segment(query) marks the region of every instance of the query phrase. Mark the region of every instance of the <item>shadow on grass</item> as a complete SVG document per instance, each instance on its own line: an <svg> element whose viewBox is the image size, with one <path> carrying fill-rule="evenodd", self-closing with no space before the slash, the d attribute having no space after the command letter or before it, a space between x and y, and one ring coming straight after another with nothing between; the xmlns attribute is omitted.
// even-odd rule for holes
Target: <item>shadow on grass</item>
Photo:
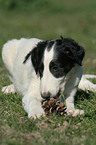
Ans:
<svg viewBox="0 0 96 145"><path fill-rule="evenodd" d="M90 91L88 91L78 90L75 97L75 103L79 100L83 101L85 99L89 100L93 98L94 94L94 92Z"/></svg>

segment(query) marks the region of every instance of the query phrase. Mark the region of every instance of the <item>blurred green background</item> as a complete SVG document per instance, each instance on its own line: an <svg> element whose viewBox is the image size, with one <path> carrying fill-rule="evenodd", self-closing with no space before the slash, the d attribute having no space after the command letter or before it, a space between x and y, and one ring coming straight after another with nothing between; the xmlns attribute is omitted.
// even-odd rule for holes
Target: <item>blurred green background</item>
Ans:
<svg viewBox="0 0 96 145"><path fill-rule="evenodd" d="M10 39L16 38L18 39L22 37L24 37L29 38L34 37L42 39L53 39L58 38L62 35L64 37L70 37L74 39L80 44L84 46L86 51L86 55L84 63L84 72L89 73L93 73L93 75L96 71L96 58L95 60L96 54L96 0L79 0L81 1L73 0L69 1L63 0L15 0L0 0L0 51L1 49L3 44ZM0 57L0 66L2 66L2 61Z"/></svg>

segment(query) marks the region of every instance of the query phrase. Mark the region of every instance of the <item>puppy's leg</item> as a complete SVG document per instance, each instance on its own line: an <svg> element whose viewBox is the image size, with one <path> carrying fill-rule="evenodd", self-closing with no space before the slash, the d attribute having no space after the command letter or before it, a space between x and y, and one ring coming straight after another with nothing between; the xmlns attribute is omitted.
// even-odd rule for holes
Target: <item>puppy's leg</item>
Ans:
<svg viewBox="0 0 96 145"><path fill-rule="evenodd" d="M91 79L96 78L96 76L94 75L83 75L78 87L80 89L85 91L89 90L95 92L96 92L96 84L93 84L90 80L89 82L88 78L93 78Z"/></svg>
<svg viewBox="0 0 96 145"><path fill-rule="evenodd" d="M72 88L71 92L69 91L70 92L65 92L65 96L67 96L66 99L66 101L67 113L70 117L71 116L75 117L79 115L83 115L84 113L84 111L83 110L75 109L74 102L74 95L76 94L77 88L72 89L74 88ZM68 90L67 89L67 91L68 91Z"/></svg>
<svg viewBox="0 0 96 145"><path fill-rule="evenodd" d="M43 115L44 117L45 113L41 105L41 101L42 100L38 99L38 97L32 95L34 94L27 94L23 97L22 102L22 104L24 108L24 110L28 113L28 117L31 118L31 117L35 119L36 119L36 116L38 118Z"/></svg>
<svg viewBox="0 0 96 145"><path fill-rule="evenodd" d="M70 75L70 77L66 84L65 88L64 95L66 99L67 112L69 116L71 116L75 117L79 115L83 115L84 113L84 111L83 110L75 109L74 104L74 97L77 91L78 86L82 75L82 68L78 68L76 72Z"/></svg>
<svg viewBox="0 0 96 145"><path fill-rule="evenodd" d="M34 118L38 117L38 119L41 115L45 115L45 113L41 105L42 98L41 97L39 88L40 86L40 80L35 79L34 81L33 79L29 86L28 90L24 96L22 100L22 104L24 108L24 109L28 114L29 119L30 117Z"/></svg>
<svg viewBox="0 0 96 145"><path fill-rule="evenodd" d="M15 93L16 91L13 84L6 86L2 88L2 92L5 94L10 93Z"/></svg>
<svg viewBox="0 0 96 145"><path fill-rule="evenodd" d="M28 95L30 96L25 96L23 98L22 102L24 109L28 114L28 117L31 118L31 117L35 119L37 118L35 117L39 118L41 118L39 117L43 115L44 117L45 113L42 107L41 108L41 104L40 100L39 100L35 98L33 98L33 96ZM26 97L27 97L27 101L26 98Z"/></svg>

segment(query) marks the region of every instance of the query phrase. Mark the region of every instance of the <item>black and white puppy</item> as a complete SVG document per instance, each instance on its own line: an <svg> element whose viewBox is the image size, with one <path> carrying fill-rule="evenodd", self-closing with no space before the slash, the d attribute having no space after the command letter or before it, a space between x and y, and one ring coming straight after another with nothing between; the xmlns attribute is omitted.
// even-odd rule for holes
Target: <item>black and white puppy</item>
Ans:
<svg viewBox="0 0 96 145"><path fill-rule="evenodd" d="M2 57L6 68L10 79L12 83L11 85L2 88L2 91L6 93L10 93L11 92L15 93L16 92L23 96L22 101L23 106L25 111L28 113L28 117L39 117L43 114L44 116L44 111L41 105L42 98L43 99L47 99L51 97L55 97L60 91L64 94L66 101L67 112L69 115L76 116L84 114L84 110L75 109L74 104L74 96L76 93L83 71L82 65L82 61L84 57L84 51L83 47L77 44L74 40L67 38L65 38L61 37L60 39L45 41L38 39L34 38L30 39L25 39L23 38L19 40L16 39L9 41L3 46ZM82 88L84 87L82 83L81 84Z"/></svg>

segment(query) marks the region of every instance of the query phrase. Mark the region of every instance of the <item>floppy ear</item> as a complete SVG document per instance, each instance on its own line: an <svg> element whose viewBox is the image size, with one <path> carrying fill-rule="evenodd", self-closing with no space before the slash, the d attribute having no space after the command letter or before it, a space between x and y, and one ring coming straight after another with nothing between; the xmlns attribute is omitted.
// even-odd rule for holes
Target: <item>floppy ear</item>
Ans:
<svg viewBox="0 0 96 145"><path fill-rule="evenodd" d="M77 45L79 44L74 41L75 40L69 39L69 44L67 41L67 44L65 48L64 47L64 52L66 55L68 57L74 61L76 62L74 63L80 64L78 65L82 66L82 61L85 55L85 52L83 47L79 45ZM64 37L63 39L63 44L64 42Z"/></svg>
<svg viewBox="0 0 96 145"><path fill-rule="evenodd" d="M31 60L33 65L37 75L37 73L38 73L43 59L44 51L47 45L47 41L42 41L44 42L39 42L36 47L32 50L31 56Z"/></svg>
<svg viewBox="0 0 96 145"><path fill-rule="evenodd" d="M78 51L76 50L75 49L75 54L73 53L75 59L78 64L82 66L82 62L85 55L85 52L83 47L78 45L79 49Z"/></svg>
<svg viewBox="0 0 96 145"><path fill-rule="evenodd" d="M35 48L33 49L27 54L23 63L27 63L26 62L31 55L31 60L35 70L36 74L38 73L40 68L43 57L44 51L47 45L47 41L41 41L43 42L39 42Z"/></svg>

